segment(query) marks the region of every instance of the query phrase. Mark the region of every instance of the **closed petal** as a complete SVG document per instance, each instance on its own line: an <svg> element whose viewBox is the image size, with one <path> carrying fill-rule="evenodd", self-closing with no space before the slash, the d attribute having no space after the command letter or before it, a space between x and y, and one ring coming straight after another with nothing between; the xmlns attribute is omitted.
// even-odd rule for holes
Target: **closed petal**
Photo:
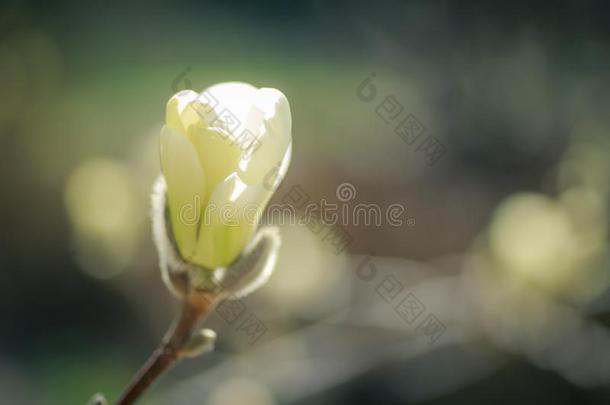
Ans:
<svg viewBox="0 0 610 405"><path fill-rule="evenodd" d="M256 104L264 113L264 117L267 125L271 131L279 136L290 138L292 125L290 105L284 94L279 90L271 88L260 88L255 97Z"/></svg>
<svg viewBox="0 0 610 405"><path fill-rule="evenodd" d="M186 134L186 128L189 126L184 124L191 124L194 122L183 122L183 117L186 111L190 109L190 104L198 99L198 93L191 90L183 90L171 97L166 106L166 126L184 134Z"/></svg>
<svg viewBox="0 0 610 405"><path fill-rule="evenodd" d="M227 82L214 85L204 90L202 94L213 100L214 104L213 108L220 120L226 119L232 116L236 118L239 125L234 127L238 130L242 130L251 108L254 102L255 96L257 92L257 88L249 84L241 82ZM221 122L213 122L209 125L216 126Z"/></svg>
<svg viewBox="0 0 610 405"><path fill-rule="evenodd" d="M237 174L232 174L214 190L208 202L201 225L195 258L196 263L212 269L230 264L235 260L252 237L257 226L265 204L270 194L268 190L261 185L249 186L241 180Z"/></svg>
<svg viewBox="0 0 610 405"><path fill-rule="evenodd" d="M196 238L199 225L201 221L201 202L205 194L205 178L195 149L186 137L169 127L164 127L161 132L160 143L160 154L162 171L167 184L168 204L170 214L173 236L180 253L185 260L189 260L193 256L196 245Z"/></svg>
<svg viewBox="0 0 610 405"><path fill-rule="evenodd" d="M253 109L259 111L262 118L261 129L255 147L243 155L239 165L241 177L249 184L258 184L283 160L291 146L291 116L290 107L287 99L278 89L262 88L256 92ZM256 122L253 118L250 124L256 127Z"/></svg>
<svg viewBox="0 0 610 405"><path fill-rule="evenodd" d="M205 128L197 126L191 126L187 133L188 137L194 146L196 151L202 168L206 178L206 183L209 190L213 190L216 186L224 181L229 176L236 171L242 153L238 145L233 142L225 131L215 128ZM210 196L206 196L205 201Z"/></svg>
<svg viewBox="0 0 610 405"><path fill-rule="evenodd" d="M213 106L217 102L205 92L197 93L191 90L185 90L175 94L167 103L166 112L166 125L186 135L190 126L206 127L217 118Z"/></svg>

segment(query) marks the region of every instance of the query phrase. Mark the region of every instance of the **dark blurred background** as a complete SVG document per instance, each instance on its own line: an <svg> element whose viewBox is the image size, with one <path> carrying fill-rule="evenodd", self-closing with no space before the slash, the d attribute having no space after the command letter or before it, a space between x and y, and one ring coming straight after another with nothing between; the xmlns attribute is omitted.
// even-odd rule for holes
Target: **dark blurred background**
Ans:
<svg viewBox="0 0 610 405"><path fill-rule="evenodd" d="M0 404L84 404L97 391L113 400L156 345L176 310L176 301L162 284L150 230L148 193L159 171L157 144L166 101L180 88L200 90L217 82L237 80L282 90L290 101L293 119L293 161L275 202L297 185L313 199L337 202L336 188L346 182L354 186L357 202L404 205L410 221L402 226L344 225L351 242L342 253L304 226L282 226L284 242L277 270L269 284L243 302L269 330L255 343L216 313L208 322L220 334L216 352L179 365L144 398L143 404L489 404L601 404L610 402L610 360L607 228L610 159L610 11L606 2L296 1L234 1L147 2L7 1L0 9ZM416 332L418 322L404 322L383 292L386 273L394 274L443 325L443 334L432 342ZM418 143L410 144L394 132L396 123L410 113L418 124ZM400 104L400 118L387 124L379 107L389 95ZM376 281L364 282L356 273L370 257L379 271ZM376 90L376 99L365 102L358 87L368 78ZM432 156L417 144L434 141L443 152Z"/></svg>

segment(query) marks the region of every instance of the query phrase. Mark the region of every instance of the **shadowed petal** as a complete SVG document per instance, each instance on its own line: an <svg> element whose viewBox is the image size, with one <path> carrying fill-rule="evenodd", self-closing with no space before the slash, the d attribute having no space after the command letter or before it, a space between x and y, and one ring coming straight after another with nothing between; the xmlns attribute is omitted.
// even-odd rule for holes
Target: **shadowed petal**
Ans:
<svg viewBox="0 0 610 405"><path fill-rule="evenodd" d="M222 183L216 187L211 196L201 225L195 260L199 264L212 269L232 263L252 237L257 226L265 204L271 193L261 185L249 186L240 179L237 174L233 174Z"/></svg>
<svg viewBox="0 0 610 405"><path fill-rule="evenodd" d="M201 217L201 201L205 194L205 180L203 171L200 165L195 149L188 139L172 128L164 127L161 132L160 143L160 154L162 171L167 184L168 196L168 204L170 213L173 235L182 257L187 260L192 256L196 245L196 236Z"/></svg>

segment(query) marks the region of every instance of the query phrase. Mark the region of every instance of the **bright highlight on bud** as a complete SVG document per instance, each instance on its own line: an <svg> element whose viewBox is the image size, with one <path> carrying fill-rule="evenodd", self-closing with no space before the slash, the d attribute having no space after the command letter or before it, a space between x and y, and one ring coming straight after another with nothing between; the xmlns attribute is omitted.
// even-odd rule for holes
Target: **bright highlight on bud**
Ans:
<svg viewBox="0 0 610 405"><path fill-rule="evenodd" d="M257 221L252 221L252 216L260 216L264 208L286 172L291 156L291 115L288 100L279 90L267 88L258 89L246 83L231 82L215 85L199 93L187 89L174 95L167 104L166 123L161 133L160 148L161 166L167 189L168 216L175 246L184 261L213 270L231 264L240 254L251 239L256 229ZM206 209L209 207L220 207L223 209Z"/></svg>

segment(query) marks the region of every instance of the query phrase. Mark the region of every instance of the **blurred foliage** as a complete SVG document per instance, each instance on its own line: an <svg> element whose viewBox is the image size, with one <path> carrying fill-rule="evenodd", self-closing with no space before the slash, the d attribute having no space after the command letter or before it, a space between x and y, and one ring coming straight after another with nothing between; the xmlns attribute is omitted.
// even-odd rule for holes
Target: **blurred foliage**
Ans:
<svg viewBox="0 0 610 405"><path fill-rule="evenodd" d="M334 194L334 187L346 179L357 185L361 201L403 202L417 221L416 230L348 228L355 240L350 253L428 259L484 246L497 256L494 266L522 276L562 294L580 279L596 285L583 296L591 300L607 287L607 239L609 123L609 44L608 6L603 1L532 4L523 0L496 5L486 2L357 1L321 2L243 1L209 2L87 3L68 1L10 1L0 6L0 166L0 287L0 313L4 322L0 336L0 360L16 403L81 404L99 390L112 399L156 342L170 317L173 302L160 282L155 253L148 231L148 192L158 170L157 137L168 97L184 85L200 90L215 82L238 80L281 89L291 102L294 130L293 165L285 183L302 185L315 198ZM287 255L280 259L284 277L278 276L253 304L283 319L285 329L314 321L347 296L345 278L329 272L345 263L330 254L308 233L286 228ZM391 94L449 149L446 157L432 168L375 113L376 104L365 104L356 97L356 87L374 71L380 98ZM239 386L266 402L273 401L265 389L239 379L217 389L215 403ZM377 402L400 403L373 375L365 384L355 383ZM480 392L440 400L434 403L472 403L468 398L482 398ZM566 390L564 382L534 373L533 378ZM504 385L491 383L482 392L502 393ZM509 372L501 381L519 380Z"/></svg>

